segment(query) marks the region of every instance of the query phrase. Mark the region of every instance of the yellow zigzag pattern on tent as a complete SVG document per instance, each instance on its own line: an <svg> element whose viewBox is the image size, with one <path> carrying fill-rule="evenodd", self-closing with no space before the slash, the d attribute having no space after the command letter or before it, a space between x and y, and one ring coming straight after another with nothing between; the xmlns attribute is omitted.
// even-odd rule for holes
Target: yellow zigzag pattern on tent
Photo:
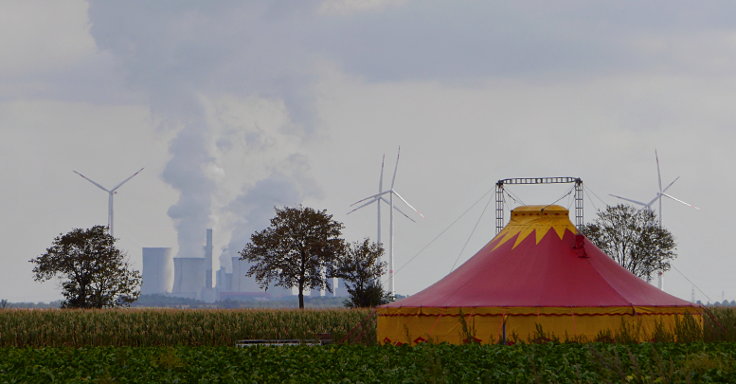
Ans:
<svg viewBox="0 0 736 384"><path fill-rule="evenodd" d="M537 245L552 228L562 240L565 230L570 230L573 234L577 234L577 230L573 224L569 219L567 209L557 205L551 205L549 206L525 206L514 209L511 213L511 218L509 222L503 229L492 241L497 241L493 249L498 248L518 234L512 249L517 246L533 232L536 234L536 243Z"/></svg>

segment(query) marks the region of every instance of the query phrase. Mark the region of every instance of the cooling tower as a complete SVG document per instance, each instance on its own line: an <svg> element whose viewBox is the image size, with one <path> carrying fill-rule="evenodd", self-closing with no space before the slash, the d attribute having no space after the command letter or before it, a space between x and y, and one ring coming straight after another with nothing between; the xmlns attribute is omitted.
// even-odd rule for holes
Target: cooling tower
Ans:
<svg viewBox="0 0 736 384"><path fill-rule="evenodd" d="M143 279L141 289L141 294L164 294L170 292L172 288L172 271L173 265L171 248L155 247L142 247L143 269L142 274Z"/></svg>
<svg viewBox="0 0 736 384"><path fill-rule="evenodd" d="M333 287L333 296L340 297L345 297L349 296L345 282L343 279L338 278L333 280L337 283Z"/></svg>
<svg viewBox="0 0 736 384"><path fill-rule="evenodd" d="M173 293L180 296L184 296L192 298L197 298L205 284L205 258L174 258L174 267L175 273Z"/></svg>
<svg viewBox="0 0 736 384"><path fill-rule="evenodd" d="M228 292L232 291L231 286L232 277L232 273L228 273L225 268L220 268L217 272L216 287L218 291L223 292Z"/></svg>
<svg viewBox="0 0 736 384"><path fill-rule="evenodd" d="M265 293L272 297L278 297L292 295L291 290L278 286L271 285L266 291L260 288L254 277L245 276L250 266L249 262L242 260L238 257L232 257L232 265L233 271L231 277L231 292L244 292L257 293L255 292Z"/></svg>
<svg viewBox="0 0 736 384"><path fill-rule="evenodd" d="M248 271L250 264L246 261L242 260L238 257L232 257L232 266L233 270L231 280L231 290L234 292L255 292L262 291L253 277L249 277L245 276Z"/></svg>

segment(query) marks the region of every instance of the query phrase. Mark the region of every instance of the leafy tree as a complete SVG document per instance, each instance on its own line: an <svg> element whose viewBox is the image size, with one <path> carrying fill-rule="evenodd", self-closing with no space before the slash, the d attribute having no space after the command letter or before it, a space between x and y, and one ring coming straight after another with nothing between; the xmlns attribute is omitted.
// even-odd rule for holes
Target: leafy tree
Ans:
<svg viewBox="0 0 736 384"><path fill-rule="evenodd" d="M95 226L88 229L74 229L68 233L59 235L55 238L51 247L47 248L45 253L29 261L34 264L33 272L35 281L46 281L56 277L63 278L61 285L65 299L61 307L74 308L97 308L127 306L138 298L141 276L139 272L131 269L125 254L115 247L115 239L104 226Z"/></svg>
<svg viewBox="0 0 736 384"><path fill-rule="evenodd" d="M372 307L389 302L389 297L380 284L379 280L385 272L386 266L385 262L381 262L380 259L384 252L382 246L365 239L361 242L356 242L350 245L345 253L329 268L328 276L344 279L350 298L344 303L350 307Z"/></svg>
<svg viewBox="0 0 736 384"><path fill-rule="evenodd" d="M345 251L345 244L341 236L343 224L334 220L325 210L320 211L301 206L297 208L276 209L276 215L271 219L269 227L252 235L251 240L240 253L242 259L252 264L246 275L254 276L261 287L267 289L268 285L272 284L286 288L298 287L299 308L304 308L303 290L308 289L318 289L325 287L330 291L325 272L326 268L337 260Z"/></svg>
<svg viewBox="0 0 736 384"><path fill-rule="evenodd" d="M637 276L651 281L652 274L659 270L666 271L670 269L670 261L676 257L675 249L676 245L673 235L666 229L659 226L653 211L649 210L638 210L628 205L621 204L613 206L607 206L604 211L599 212L594 222L584 225L581 232L599 248L614 259L618 263Z"/></svg>

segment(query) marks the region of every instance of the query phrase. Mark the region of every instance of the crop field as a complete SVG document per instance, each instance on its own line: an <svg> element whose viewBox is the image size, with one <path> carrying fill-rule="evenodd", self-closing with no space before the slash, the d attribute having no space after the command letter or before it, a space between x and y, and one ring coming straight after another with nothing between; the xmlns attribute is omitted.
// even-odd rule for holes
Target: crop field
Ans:
<svg viewBox="0 0 736 384"><path fill-rule="evenodd" d="M731 343L556 344L492 345L423 345L411 347L345 345L235 348L231 347L140 347L42 348L0 348L0 382L80 382L123 383L128 382L289 383L575 383L621 382L627 383L680 382L736 382L736 349Z"/></svg>
<svg viewBox="0 0 736 384"><path fill-rule="evenodd" d="M133 309L99 310L66 310L50 309L38 310L6 309L0 311L0 346L31 347L150 346L233 346L238 339L313 339L322 334L330 334L336 342L375 344L375 313L364 309L282 310L247 309L229 310ZM676 340L715 342L736 342L736 308L713 308L704 317L704 326L701 332L660 337L660 341Z"/></svg>
<svg viewBox="0 0 736 384"><path fill-rule="evenodd" d="M690 338L689 342L625 343L520 343L513 345L454 345L385 346L375 345L375 316L369 310L182 310L125 309L94 311L58 310L0 310L0 383L46 382L87 382L110 383L142 382L345 383L451 383L614 382L637 383L666 382L736 382L736 311L729 309L712 310L706 318L703 331ZM234 341L249 338L311 338L329 332L338 343L324 346L233 347Z"/></svg>
<svg viewBox="0 0 736 384"><path fill-rule="evenodd" d="M375 317L371 311L341 309L319 310L198 310L150 309L81 310L0 310L0 347L12 346L19 347L160 346L233 346L238 339L315 339L321 334L329 334L338 341L371 341L375 339Z"/></svg>

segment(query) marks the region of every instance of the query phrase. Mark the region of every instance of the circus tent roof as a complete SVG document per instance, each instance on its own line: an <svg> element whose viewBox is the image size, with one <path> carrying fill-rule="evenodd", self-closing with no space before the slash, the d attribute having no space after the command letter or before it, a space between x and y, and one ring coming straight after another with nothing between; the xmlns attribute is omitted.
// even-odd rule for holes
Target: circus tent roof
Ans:
<svg viewBox="0 0 736 384"><path fill-rule="evenodd" d="M568 218L568 210L563 207L553 206L526 206L513 209L509 224L492 240L465 263L436 283L422 291L405 299L381 307L386 308L437 307L619 307L625 306L668 307L690 306L694 305L656 288L627 271L580 234Z"/></svg>

